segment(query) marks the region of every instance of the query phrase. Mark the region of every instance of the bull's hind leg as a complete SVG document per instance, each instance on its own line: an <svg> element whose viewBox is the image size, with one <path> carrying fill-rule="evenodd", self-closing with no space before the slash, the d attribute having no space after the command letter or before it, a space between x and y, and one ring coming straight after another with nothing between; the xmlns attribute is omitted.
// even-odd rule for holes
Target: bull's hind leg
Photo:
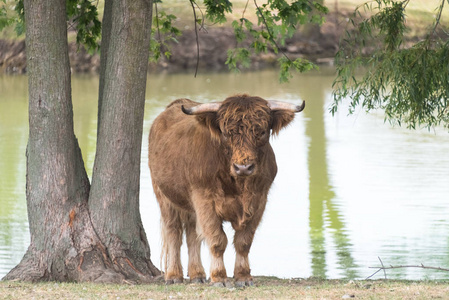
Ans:
<svg viewBox="0 0 449 300"><path fill-rule="evenodd" d="M165 278L166 284L181 283L183 282L183 274L180 254L180 250L182 243L182 238L183 230L181 213L171 205L170 200L160 191L158 187L153 187L160 206L161 212L161 226L162 232L161 232L163 244L163 257L165 257Z"/></svg>
<svg viewBox="0 0 449 300"><path fill-rule="evenodd" d="M201 238L198 236L196 228L196 217L194 213L186 215L185 223L187 246L188 244L188 254L189 258L188 267L188 275L193 283L206 283L206 276L201 260Z"/></svg>

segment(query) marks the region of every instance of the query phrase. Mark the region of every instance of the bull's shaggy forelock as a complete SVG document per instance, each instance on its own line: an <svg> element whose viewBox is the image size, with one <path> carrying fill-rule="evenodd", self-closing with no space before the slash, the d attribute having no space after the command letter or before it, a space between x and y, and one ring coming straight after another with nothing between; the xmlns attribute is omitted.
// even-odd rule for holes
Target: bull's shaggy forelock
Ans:
<svg viewBox="0 0 449 300"><path fill-rule="evenodd" d="M233 150L233 163L244 164L257 159L257 147L264 143L268 142L268 135L270 128L270 110L267 105L267 101L259 97L252 97L245 95L240 95L226 98L217 113L217 122L228 144Z"/></svg>
<svg viewBox="0 0 449 300"><path fill-rule="evenodd" d="M223 134L244 134L250 136L253 134L257 134L259 130L269 130L270 115L270 111L265 100L258 97L251 97L244 95L242 96L238 96L227 98L223 103L217 113L217 120L221 130L224 130Z"/></svg>

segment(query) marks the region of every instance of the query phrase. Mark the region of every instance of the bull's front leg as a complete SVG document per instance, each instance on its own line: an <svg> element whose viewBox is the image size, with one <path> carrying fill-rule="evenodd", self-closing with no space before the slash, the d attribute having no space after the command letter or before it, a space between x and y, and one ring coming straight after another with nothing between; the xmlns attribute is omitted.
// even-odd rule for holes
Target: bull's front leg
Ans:
<svg viewBox="0 0 449 300"><path fill-rule="evenodd" d="M214 196L201 191L194 191L192 194L192 200L196 213L200 232L198 233L204 237L209 247L211 255L211 264L210 271L211 283L217 286L226 286L227 276L223 258L224 252L227 246L227 238L222 226L222 219L215 213L212 197Z"/></svg>
<svg viewBox="0 0 449 300"><path fill-rule="evenodd" d="M266 197L262 197L260 201L256 201L259 205L250 220L243 226L239 224L234 223L232 224L235 231L234 240L234 245L236 252L236 257L234 269L234 273L235 285L239 287L248 286L254 285L253 280L251 274L248 256L254 238L255 232L260 222L265 208L266 202Z"/></svg>
<svg viewBox="0 0 449 300"><path fill-rule="evenodd" d="M236 231L234 237L234 245L236 252L236 256L234 270L234 277L236 286L242 287L243 286L253 286L253 279L250 273L250 268L248 256L252 242L254 237L255 229L246 227Z"/></svg>

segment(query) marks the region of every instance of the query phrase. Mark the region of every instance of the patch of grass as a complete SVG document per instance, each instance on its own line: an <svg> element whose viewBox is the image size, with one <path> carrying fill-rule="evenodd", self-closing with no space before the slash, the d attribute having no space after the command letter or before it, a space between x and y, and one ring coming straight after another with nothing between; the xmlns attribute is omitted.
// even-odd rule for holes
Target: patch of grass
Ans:
<svg viewBox="0 0 449 300"><path fill-rule="evenodd" d="M306 279L280 279L273 277L255 277L255 287L241 288L217 288L204 284L185 284L166 286L162 283L158 283L142 285L118 285L83 283L57 283L53 282L39 283L15 282L0 282L0 299L136 299L280 299L340 299L344 298L369 299L417 299L446 298L449 293L449 286L447 282L431 281L396 281L386 280L364 281L328 280L314 278Z"/></svg>
<svg viewBox="0 0 449 300"><path fill-rule="evenodd" d="M406 12L408 27L409 25L413 31L415 26L416 27L421 30L425 27L431 26L435 19L436 14L441 0L413 0L415 1L410 1L406 8ZM336 3L339 10L347 11L352 12L356 7L368 2L374 2L367 0L345 0L341 1L337 0L331 1L325 1L325 4L329 7L331 11L336 9ZM446 3L442 16L442 24L449 24L449 8Z"/></svg>
<svg viewBox="0 0 449 300"><path fill-rule="evenodd" d="M435 10L438 6L441 0L413 0L408 4L406 12L408 17L407 22L412 31L411 34L422 34L431 25L434 20L435 14ZM175 14L178 18L175 23L181 30L188 29L193 29L194 25L194 21L191 4L186 0L166 0L158 4L158 10L161 11L163 10L170 14ZM257 22L254 1L240 0L231 0L233 7L233 13L227 16L228 22L220 26L229 26L233 20L238 20L243 16L254 23ZM352 12L358 6L370 0L326 0L324 3L332 12L338 9L340 11ZM14 26L9 26L0 32L0 39L22 39L24 36L17 37L14 31ZM442 22L449 25L449 7L446 7L443 13ZM97 1L100 20L101 21L104 4L104 0ZM15 0L6 0L6 5L11 13L14 6ZM205 12L204 5L199 1L199 6L204 14ZM208 21L205 26L219 26ZM197 17L201 17L201 12L197 10ZM261 4L265 0L259 0Z"/></svg>

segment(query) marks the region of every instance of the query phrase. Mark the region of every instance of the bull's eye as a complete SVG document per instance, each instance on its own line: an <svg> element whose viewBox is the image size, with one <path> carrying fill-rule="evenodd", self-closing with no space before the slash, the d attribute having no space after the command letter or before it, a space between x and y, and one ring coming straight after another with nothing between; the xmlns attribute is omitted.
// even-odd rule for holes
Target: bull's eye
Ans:
<svg viewBox="0 0 449 300"><path fill-rule="evenodd" d="M267 134L267 132L266 131L262 131L258 134L258 138L261 140L266 138Z"/></svg>
<svg viewBox="0 0 449 300"><path fill-rule="evenodd" d="M223 131L222 130L222 135L225 141L226 140L228 139L228 133L227 133Z"/></svg>
<svg viewBox="0 0 449 300"><path fill-rule="evenodd" d="M257 142L262 144L266 142L267 140L267 135L268 137L267 131L262 130L258 132L256 136L257 136Z"/></svg>
<svg viewBox="0 0 449 300"><path fill-rule="evenodd" d="M230 139L233 135L233 132L231 131L222 131L223 136L225 140L226 140Z"/></svg>

